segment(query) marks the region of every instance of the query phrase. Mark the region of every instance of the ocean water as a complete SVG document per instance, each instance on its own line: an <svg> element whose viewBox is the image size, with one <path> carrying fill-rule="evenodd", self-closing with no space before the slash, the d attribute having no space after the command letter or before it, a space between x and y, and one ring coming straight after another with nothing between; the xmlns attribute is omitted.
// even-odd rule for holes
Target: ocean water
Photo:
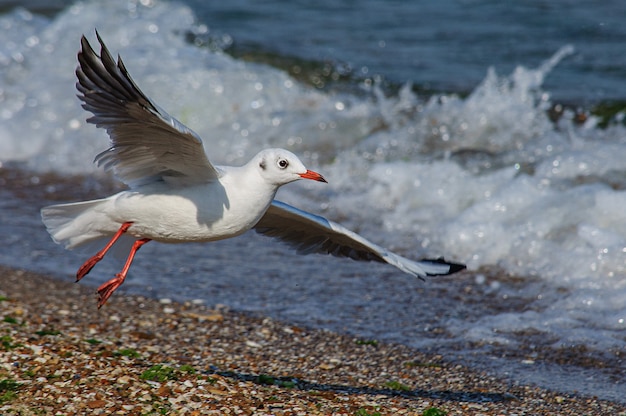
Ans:
<svg viewBox="0 0 626 416"><path fill-rule="evenodd" d="M324 174L330 184L298 183L282 188L277 198L301 208L327 216L404 255L416 258L441 256L468 264L468 272L421 282L386 266L318 256L301 256L254 233L214 244L148 245L139 253L122 291L161 298L192 299L364 337L399 342L507 377L512 382L529 382L566 392L580 392L623 401L626 396L626 129L621 112L605 127L589 110L626 97L626 28L619 22L626 6L615 0L592 5L533 2L512 6L499 2L441 1L429 6L374 0L358 2L319 2L315 7L299 2L182 2L116 0L107 2L47 3L0 3L0 250L0 263L42 271L69 280L87 254L65 251L52 243L39 220L38 209L50 203L106 196L119 186L92 165L93 156L107 147L107 135L86 122L74 89L76 58L81 33L94 40L96 27L113 53L120 53L136 82L152 99L203 137L208 155L217 164L242 164L264 146L286 147L301 156L307 166ZM81 284L100 284L115 273L119 264L111 258L101 263Z"/></svg>

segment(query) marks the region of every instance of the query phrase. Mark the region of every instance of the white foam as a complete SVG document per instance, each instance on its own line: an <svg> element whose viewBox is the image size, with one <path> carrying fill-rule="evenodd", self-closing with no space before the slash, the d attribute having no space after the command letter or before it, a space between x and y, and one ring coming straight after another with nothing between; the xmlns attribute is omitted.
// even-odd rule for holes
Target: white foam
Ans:
<svg viewBox="0 0 626 416"><path fill-rule="evenodd" d="M339 182L331 207L358 223L369 221L378 226L380 218L388 231L386 244L411 248L410 236L423 235L421 243L427 253L448 254L466 261L470 269L496 265L518 276L539 276L541 289L530 283L525 290L531 304L537 290L552 298L552 305L540 312L502 313L469 322L449 323L456 334L469 339L503 342L507 333L528 329L543 331L568 343L582 343L604 349L624 346L622 332L626 325L626 221L623 160L626 155L626 129L617 126L604 130L595 127L594 119L579 127L567 115L555 125L548 119L549 95L541 90L541 82L557 61L572 50L566 46L537 71L519 67L509 76L499 76L490 69L485 80L466 100L453 96L433 97L420 108L418 99L412 98L417 113L407 120L405 111L399 111L392 129L371 135L357 151L345 152L341 160L346 166L329 166L331 183ZM386 108L406 108L407 96L382 101ZM458 164L459 157L447 157L453 150L478 162ZM363 153L375 163L356 163L352 159ZM382 116L393 119L395 113L383 110ZM565 294L556 295L557 288L566 288ZM363 210L364 206L375 206L374 210ZM426 162L425 155L435 158Z"/></svg>

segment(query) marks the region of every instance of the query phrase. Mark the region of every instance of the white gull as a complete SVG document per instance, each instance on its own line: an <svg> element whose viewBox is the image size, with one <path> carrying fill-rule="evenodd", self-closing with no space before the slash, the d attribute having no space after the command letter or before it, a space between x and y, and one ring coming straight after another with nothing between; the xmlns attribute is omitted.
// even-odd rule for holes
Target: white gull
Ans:
<svg viewBox="0 0 626 416"><path fill-rule="evenodd" d="M299 253L322 253L359 260L386 262L407 273L421 278L428 275L446 275L465 269L464 265L447 262L443 259L414 261L391 252L334 222L275 200L275 194L280 186L304 178L326 183L321 174L307 169L294 153L281 149L264 149L243 166L215 166L208 160L199 136L152 102L134 83L120 58L115 61L96 31L101 50L99 57L85 37L81 37L81 50L78 54L77 86L84 108L95 115L86 121L106 129L112 146L96 156L94 163L113 173L130 188L104 199L49 206L41 210L43 222L54 241L70 249L101 240L104 247L82 265L76 275L77 281L83 278L122 237L132 237L130 251L122 271L98 288L98 307L102 306L124 281L136 253L141 246L152 240L165 243L208 242L237 236L253 228L258 232L284 241L297 248Z"/></svg>

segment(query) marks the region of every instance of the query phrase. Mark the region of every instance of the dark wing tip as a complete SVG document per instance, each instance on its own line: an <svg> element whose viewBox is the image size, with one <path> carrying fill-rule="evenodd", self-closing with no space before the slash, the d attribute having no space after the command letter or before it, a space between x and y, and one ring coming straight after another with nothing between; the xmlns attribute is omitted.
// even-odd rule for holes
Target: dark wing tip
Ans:
<svg viewBox="0 0 626 416"><path fill-rule="evenodd" d="M448 275L453 274L466 269L467 268L465 264L448 262L442 257L440 257L436 259L425 259L422 261L426 261L432 263L448 265L449 267L449 271L445 274Z"/></svg>
<svg viewBox="0 0 626 416"><path fill-rule="evenodd" d="M450 265L450 269L449 274L452 274L466 269L467 268L465 264L455 263L446 263Z"/></svg>

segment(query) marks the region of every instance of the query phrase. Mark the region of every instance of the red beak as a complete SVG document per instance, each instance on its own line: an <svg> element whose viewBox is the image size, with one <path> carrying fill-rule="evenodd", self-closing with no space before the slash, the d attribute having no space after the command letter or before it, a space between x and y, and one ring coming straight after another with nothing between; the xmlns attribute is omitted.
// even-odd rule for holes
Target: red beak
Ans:
<svg viewBox="0 0 626 416"><path fill-rule="evenodd" d="M307 179L315 180L316 181L323 182L327 183L323 176L316 172L309 170L302 174L299 174L302 178Z"/></svg>

